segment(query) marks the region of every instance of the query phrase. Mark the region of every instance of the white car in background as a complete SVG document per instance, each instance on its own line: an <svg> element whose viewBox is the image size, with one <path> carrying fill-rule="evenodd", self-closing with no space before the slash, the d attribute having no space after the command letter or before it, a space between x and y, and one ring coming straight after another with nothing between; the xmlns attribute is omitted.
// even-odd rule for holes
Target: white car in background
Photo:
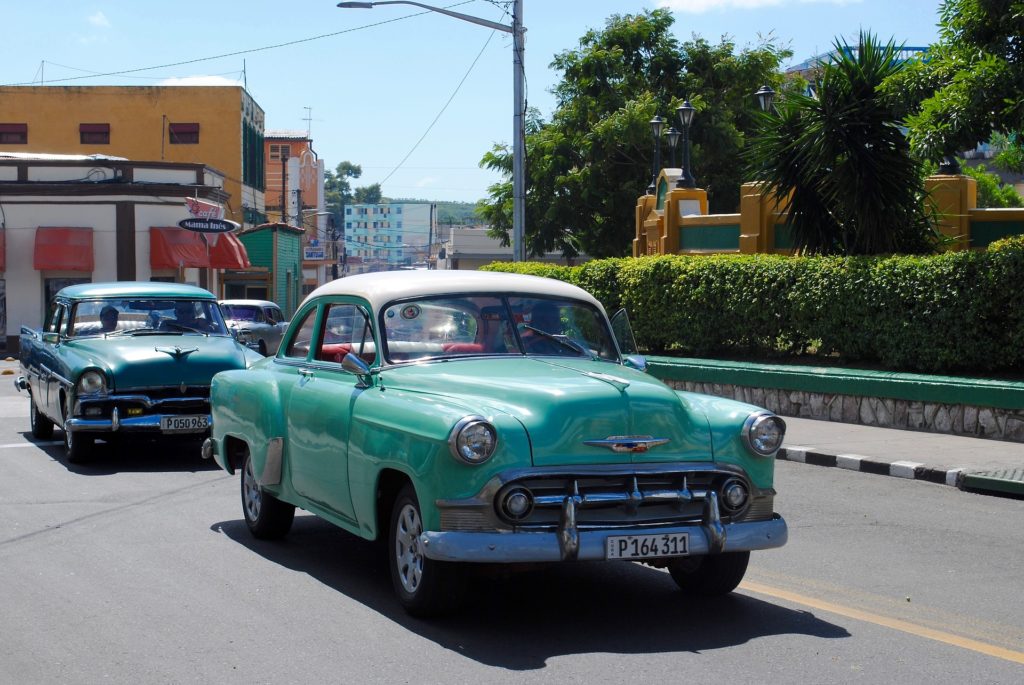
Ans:
<svg viewBox="0 0 1024 685"><path fill-rule="evenodd" d="M261 300L239 299L241 300L223 300L219 302L222 313L226 323L239 341L266 356L275 355L278 349L282 335L288 324L279 306L273 302Z"/></svg>

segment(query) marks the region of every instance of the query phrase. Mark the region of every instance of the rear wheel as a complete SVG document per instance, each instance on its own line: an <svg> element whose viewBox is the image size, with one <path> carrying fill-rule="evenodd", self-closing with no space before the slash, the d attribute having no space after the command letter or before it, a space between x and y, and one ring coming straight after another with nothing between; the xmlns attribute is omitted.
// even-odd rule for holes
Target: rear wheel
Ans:
<svg viewBox="0 0 1024 685"><path fill-rule="evenodd" d="M685 594L698 597L715 597L730 593L739 585L745 574L749 560L750 552L746 551L704 556L678 558L669 563L669 570L673 579Z"/></svg>
<svg viewBox="0 0 1024 685"><path fill-rule="evenodd" d="M417 497L411 485L406 485L399 494L394 505L390 522L388 546L390 568L393 586L400 602L408 613L415 616L426 617L447 613L461 605L463 569L459 564L432 560L424 556L420 537L423 532L422 519Z"/></svg>
<svg viewBox="0 0 1024 685"><path fill-rule="evenodd" d="M289 531L293 522L295 510L294 506L281 501L264 491L259 484L254 473L251 457L247 449L244 458L245 462L241 477L241 499L245 521L252 535L259 539L278 539L284 537Z"/></svg>
<svg viewBox="0 0 1024 685"><path fill-rule="evenodd" d="M30 393L30 426L33 437L40 439L49 439L53 436L54 423L45 417L39 410L34 400L34 398Z"/></svg>

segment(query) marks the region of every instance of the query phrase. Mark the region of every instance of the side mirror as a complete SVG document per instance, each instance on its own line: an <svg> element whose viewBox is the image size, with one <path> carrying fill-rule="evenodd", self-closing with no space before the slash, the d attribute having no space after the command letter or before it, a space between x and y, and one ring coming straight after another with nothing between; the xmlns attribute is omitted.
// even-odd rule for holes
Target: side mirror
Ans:
<svg viewBox="0 0 1024 685"><path fill-rule="evenodd" d="M59 343L60 338L59 333L53 332L42 332L42 342L49 344L55 344Z"/></svg>
<svg viewBox="0 0 1024 685"><path fill-rule="evenodd" d="M370 369L366 362L356 355L349 353L342 359L342 369L349 373L357 376L359 380L357 387L362 388L367 388L372 386L372 374Z"/></svg>
<svg viewBox="0 0 1024 685"><path fill-rule="evenodd" d="M647 366L645 357L641 355L626 355L623 360L624 365L642 372L646 372Z"/></svg>

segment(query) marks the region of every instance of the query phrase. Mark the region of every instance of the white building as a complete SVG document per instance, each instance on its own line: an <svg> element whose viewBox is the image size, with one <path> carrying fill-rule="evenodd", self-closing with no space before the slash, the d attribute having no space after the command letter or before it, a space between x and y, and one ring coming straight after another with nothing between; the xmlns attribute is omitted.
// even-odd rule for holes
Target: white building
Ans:
<svg viewBox="0 0 1024 685"><path fill-rule="evenodd" d="M425 266L429 255L429 246L437 241L436 205L429 203L381 203L377 204L358 204L345 206L343 242L345 253L346 273L350 274Z"/></svg>
<svg viewBox="0 0 1024 685"><path fill-rule="evenodd" d="M157 280L195 284L220 295L219 269L241 269L249 266L246 249L231 232L208 237L179 227L179 221L195 217L185 200L194 199L209 211L222 210L230 196L224 189L224 175L208 166L192 163L136 162L117 157L0 152L0 226L0 341L5 342L9 353L16 349L21 326L41 327L51 298L60 288L74 283L141 280Z"/></svg>

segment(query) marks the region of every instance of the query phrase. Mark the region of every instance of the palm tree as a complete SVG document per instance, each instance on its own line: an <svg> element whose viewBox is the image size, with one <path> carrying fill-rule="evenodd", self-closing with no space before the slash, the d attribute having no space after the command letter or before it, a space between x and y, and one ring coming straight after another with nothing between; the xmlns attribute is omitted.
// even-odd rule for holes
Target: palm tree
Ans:
<svg viewBox="0 0 1024 685"><path fill-rule="evenodd" d="M882 46L871 34L861 33L856 50L837 39L833 56L822 66L811 94L791 93L782 100L775 111L763 114L761 131L747 149L749 174L756 180L765 183L780 206L788 210L787 223L796 249L803 254L860 254L921 253L933 250L934 234L924 209L921 164L909 154L909 143L899 127L898 107L881 93L879 87L886 78L903 68L893 41Z"/></svg>

